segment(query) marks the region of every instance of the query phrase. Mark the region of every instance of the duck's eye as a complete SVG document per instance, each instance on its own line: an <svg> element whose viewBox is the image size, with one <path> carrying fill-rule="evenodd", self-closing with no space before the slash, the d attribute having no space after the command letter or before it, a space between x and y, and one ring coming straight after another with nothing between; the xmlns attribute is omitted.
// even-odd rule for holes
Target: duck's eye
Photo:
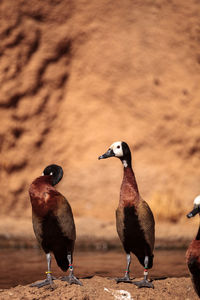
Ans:
<svg viewBox="0 0 200 300"><path fill-rule="evenodd" d="M119 150L120 146L120 145L118 145L117 147Z"/></svg>
<svg viewBox="0 0 200 300"><path fill-rule="evenodd" d="M53 172L51 172L50 175L53 175Z"/></svg>

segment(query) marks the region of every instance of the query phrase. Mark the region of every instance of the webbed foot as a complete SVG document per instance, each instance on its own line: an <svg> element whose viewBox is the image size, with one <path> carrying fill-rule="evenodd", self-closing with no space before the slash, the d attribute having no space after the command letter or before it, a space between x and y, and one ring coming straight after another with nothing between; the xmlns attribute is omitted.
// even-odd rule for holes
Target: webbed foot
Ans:
<svg viewBox="0 0 200 300"><path fill-rule="evenodd" d="M153 288L154 290L154 286L153 283L152 283L146 279L144 279L141 281L131 282L134 284L139 288L145 287L148 288Z"/></svg>
<svg viewBox="0 0 200 300"><path fill-rule="evenodd" d="M54 285L53 280L57 279L56 278L52 276L53 277L47 277L45 280L36 282L31 284L30 287L36 287L41 288L41 287L49 285L49 288L53 290L56 288L55 283Z"/></svg>
<svg viewBox="0 0 200 300"><path fill-rule="evenodd" d="M128 283L132 283L132 282L128 274L127 274L122 278L117 278L115 279L116 283L122 283L120 282Z"/></svg>
<svg viewBox="0 0 200 300"><path fill-rule="evenodd" d="M73 284L81 285L82 286L83 285L79 279L78 279L73 275L68 275L70 276L65 276L60 279L63 281L67 281L70 285Z"/></svg>

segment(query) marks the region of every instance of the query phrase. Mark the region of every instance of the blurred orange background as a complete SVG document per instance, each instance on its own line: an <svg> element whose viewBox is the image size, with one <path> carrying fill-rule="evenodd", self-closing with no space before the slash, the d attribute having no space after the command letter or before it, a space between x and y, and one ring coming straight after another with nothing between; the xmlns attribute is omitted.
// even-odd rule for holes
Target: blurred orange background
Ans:
<svg viewBox="0 0 200 300"><path fill-rule="evenodd" d="M0 149L1 153L0 190L0 235L8 240L20 237L26 239L32 238L31 209L28 192L29 186L33 179L41 175L43 170L48 164L55 163L61 165L64 170L64 176L57 189L64 194L71 204L77 226L77 236L111 239L117 237L115 226L115 209L118 204L120 184L122 177L122 167L117 158L98 162L97 157L104 153L114 141L122 140L127 142L131 149L134 169L141 195L151 205L157 224L157 237L161 239L189 239L194 235L198 220L187 220L185 216L192 208L194 197L200 193L200 14L200 4L196 1L176 0L166 1L86 1L82 0L72 1L63 0L57 1L20 1L2 0L0 6L1 11L0 38L0 80L1 84L0 101Z"/></svg>

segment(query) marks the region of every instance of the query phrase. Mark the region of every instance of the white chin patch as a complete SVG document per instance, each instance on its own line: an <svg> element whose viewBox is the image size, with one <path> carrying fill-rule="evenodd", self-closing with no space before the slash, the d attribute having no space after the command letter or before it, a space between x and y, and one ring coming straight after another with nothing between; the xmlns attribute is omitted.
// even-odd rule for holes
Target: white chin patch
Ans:
<svg viewBox="0 0 200 300"><path fill-rule="evenodd" d="M44 173L42 173L42 176L44 176Z"/></svg>
<svg viewBox="0 0 200 300"><path fill-rule="evenodd" d="M123 155L122 143L123 142L119 141L114 143L110 146L110 149L112 149L116 157L122 157Z"/></svg>
<svg viewBox="0 0 200 300"><path fill-rule="evenodd" d="M50 175L53 175L53 172L51 172Z"/></svg>
<svg viewBox="0 0 200 300"><path fill-rule="evenodd" d="M124 160L122 161L125 168L128 167L128 164L126 160Z"/></svg>
<svg viewBox="0 0 200 300"><path fill-rule="evenodd" d="M194 204L199 205L200 205L200 195L198 195L194 200Z"/></svg>

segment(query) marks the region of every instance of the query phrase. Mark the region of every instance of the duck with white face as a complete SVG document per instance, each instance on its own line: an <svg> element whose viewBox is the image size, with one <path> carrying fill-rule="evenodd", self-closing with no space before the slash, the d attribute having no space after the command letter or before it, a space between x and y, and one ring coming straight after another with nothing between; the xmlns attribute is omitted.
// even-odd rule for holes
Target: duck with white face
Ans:
<svg viewBox="0 0 200 300"><path fill-rule="evenodd" d="M198 296L200 297L200 225L196 236L192 241L189 246L186 253L186 262L188 266L190 273L193 286ZM194 199L194 205L193 210L186 216L189 218L193 217L199 213L200 215L200 195Z"/></svg>
<svg viewBox="0 0 200 300"><path fill-rule="evenodd" d="M153 284L148 279L148 269L153 267L153 253L155 238L155 224L153 215L151 210L147 203L140 196L135 176L132 168L131 153L128 144L122 141L119 141L112 144L106 152L98 158L103 159L114 157L119 158L124 167L124 173L120 191L119 205L116 211L116 225L118 234L126 253L127 263L126 271L124 277L116 279L117 283L122 282L135 283L139 288L143 287L154 288ZM129 272L131 261L131 252L136 255L139 261L144 267L144 279L141 281L130 281Z"/></svg>

